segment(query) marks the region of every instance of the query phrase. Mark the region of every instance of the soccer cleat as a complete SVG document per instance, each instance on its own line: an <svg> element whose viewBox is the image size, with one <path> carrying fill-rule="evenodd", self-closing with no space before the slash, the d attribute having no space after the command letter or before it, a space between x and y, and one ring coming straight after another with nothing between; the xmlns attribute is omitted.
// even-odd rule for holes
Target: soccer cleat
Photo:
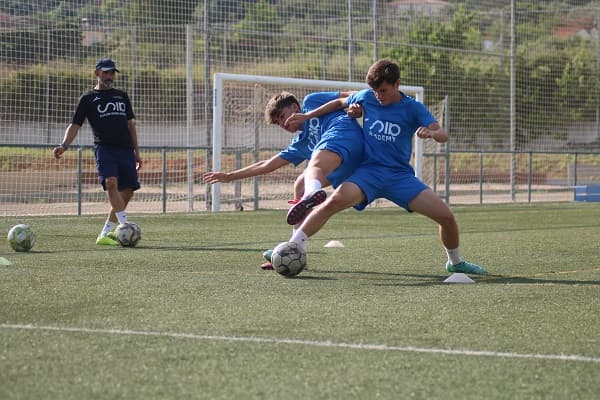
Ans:
<svg viewBox="0 0 600 400"><path fill-rule="evenodd" d="M262 254L266 261L271 262L272 254L273 254L273 250L271 249L264 251L263 254Z"/></svg>
<svg viewBox="0 0 600 400"><path fill-rule="evenodd" d="M106 236L114 240L117 240L115 233L111 231L112 232L107 233L107 235Z"/></svg>
<svg viewBox="0 0 600 400"><path fill-rule="evenodd" d="M274 269L272 264L271 261L268 261L261 264L260 268L264 270L272 270Z"/></svg>
<svg viewBox="0 0 600 400"><path fill-rule="evenodd" d="M108 234L104 236L98 236L96 242L97 245L118 246L120 246L119 242L115 239L114 239L109 236L111 234Z"/></svg>
<svg viewBox="0 0 600 400"><path fill-rule="evenodd" d="M324 202L327 196L325 191L320 189L310 194L309 196L295 204L292 208L289 209L286 220L289 225L295 225L303 221L306 216L311 209L316 206Z"/></svg>
<svg viewBox="0 0 600 400"><path fill-rule="evenodd" d="M485 269L475 264L470 263L466 261L463 261L458 264L454 265L449 261L446 264L446 268L447 272L455 273L456 272L461 273L472 274L476 274L483 275L489 273Z"/></svg>

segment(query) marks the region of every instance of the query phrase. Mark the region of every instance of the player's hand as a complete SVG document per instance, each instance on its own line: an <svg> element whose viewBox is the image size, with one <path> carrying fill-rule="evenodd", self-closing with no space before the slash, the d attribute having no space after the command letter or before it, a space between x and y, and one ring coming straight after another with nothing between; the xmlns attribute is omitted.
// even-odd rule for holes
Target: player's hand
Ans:
<svg viewBox="0 0 600 400"><path fill-rule="evenodd" d="M54 158L55 157L56 159L60 159L60 158L65 151L65 150L62 146L58 146L53 149Z"/></svg>
<svg viewBox="0 0 600 400"><path fill-rule="evenodd" d="M213 184L219 182L226 183L232 181L230 180L228 174L220 172L207 172L202 174L202 181L205 183Z"/></svg>
<svg viewBox="0 0 600 400"><path fill-rule="evenodd" d="M418 137L423 139L434 138L434 131L429 130L428 128L420 126L416 131L416 133Z"/></svg>
<svg viewBox="0 0 600 400"><path fill-rule="evenodd" d="M284 123L285 128L286 127L293 126L301 126L308 118L305 114L299 113L292 113L287 119Z"/></svg>
<svg viewBox="0 0 600 400"><path fill-rule="evenodd" d="M142 168L143 164L143 162L140 158L136 159L136 171L138 171Z"/></svg>
<svg viewBox="0 0 600 400"><path fill-rule="evenodd" d="M359 104L354 103L349 105L347 109L347 113L350 117L357 118L358 118L362 117L363 113L363 109L362 108Z"/></svg>

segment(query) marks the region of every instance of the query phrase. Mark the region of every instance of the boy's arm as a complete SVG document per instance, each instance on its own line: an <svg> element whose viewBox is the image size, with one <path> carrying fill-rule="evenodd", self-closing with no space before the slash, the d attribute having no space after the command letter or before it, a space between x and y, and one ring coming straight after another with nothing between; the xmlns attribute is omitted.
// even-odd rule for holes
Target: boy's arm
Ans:
<svg viewBox="0 0 600 400"><path fill-rule="evenodd" d="M430 138L434 139L437 143L445 143L448 139L448 134L441 126L438 122L434 122L427 127L419 127L416 132L418 137L424 139Z"/></svg>
<svg viewBox="0 0 600 400"><path fill-rule="evenodd" d="M287 126L293 122L297 123L300 125L305 121L311 118L323 116L324 115L335 111L342 110L346 108L346 97L340 97L340 98L332 100L324 104L319 107L308 112L303 114L301 113L295 113L290 116L285 122L285 126Z"/></svg>
<svg viewBox="0 0 600 400"><path fill-rule="evenodd" d="M290 163L290 162L277 155L276 155L267 160L262 160L240 169L228 173L220 172L207 172L202 175L202 182L213 184L219 182L227 183L232 181L265 174L269 173Z"/></svg>

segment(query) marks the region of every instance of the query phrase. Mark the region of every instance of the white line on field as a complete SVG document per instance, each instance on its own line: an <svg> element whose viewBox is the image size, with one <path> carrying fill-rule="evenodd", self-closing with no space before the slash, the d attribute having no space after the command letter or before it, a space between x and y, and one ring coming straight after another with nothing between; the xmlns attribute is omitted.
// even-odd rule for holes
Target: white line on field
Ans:
<svg viewBox="0 0 600 400"><path fill-rule="evenodd" d="M124 329L97 329L73 327L43 326L27 324L0 324L0 329L8 329L42 331L72 332L79 333L162 337L217 341L299 345L334 348L345 348L363 350L392 351L415 353L422 353L469 356L526 359L538 359L583 362L600 363L600 358L579 355L561 354L536 354L472 350L462 349L458 350L438 348L424 348L409 346L392 346L381 344L355 343L348 343L327 341L250 337L204 335L172 332L140 331Z"/></svg>

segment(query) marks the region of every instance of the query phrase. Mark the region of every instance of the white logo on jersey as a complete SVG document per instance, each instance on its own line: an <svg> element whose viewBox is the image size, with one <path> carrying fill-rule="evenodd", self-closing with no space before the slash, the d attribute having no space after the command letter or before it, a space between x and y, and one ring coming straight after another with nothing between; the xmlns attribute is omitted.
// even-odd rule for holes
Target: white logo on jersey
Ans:
<svg viewBox="0 0 600 400"><path fill-rule="evenodd" d="M395 142L397 136L401 133L401 129L400 125L396 124L386 121L377 120L371 124L369 128L369 135L375 137L378 141L389 142Z"/></svg>
<svg viewBox="0 0 600 400"><path fill-rule="evenodd" d="M320 139L320 134L321 126L319 118L311 118L308 123L309 150L311 150L312 151Z"/></svg>
<svg viewBox="0 0 600 400"><path fill-rule="evenodd" d="M99 114L104 114L110 112L110 113L115 112L119 112L124 113L126 109L126 106L124 102L109 102L104 106L106 107L102 108L102 105L98 105L97 110Z"/></svg>

